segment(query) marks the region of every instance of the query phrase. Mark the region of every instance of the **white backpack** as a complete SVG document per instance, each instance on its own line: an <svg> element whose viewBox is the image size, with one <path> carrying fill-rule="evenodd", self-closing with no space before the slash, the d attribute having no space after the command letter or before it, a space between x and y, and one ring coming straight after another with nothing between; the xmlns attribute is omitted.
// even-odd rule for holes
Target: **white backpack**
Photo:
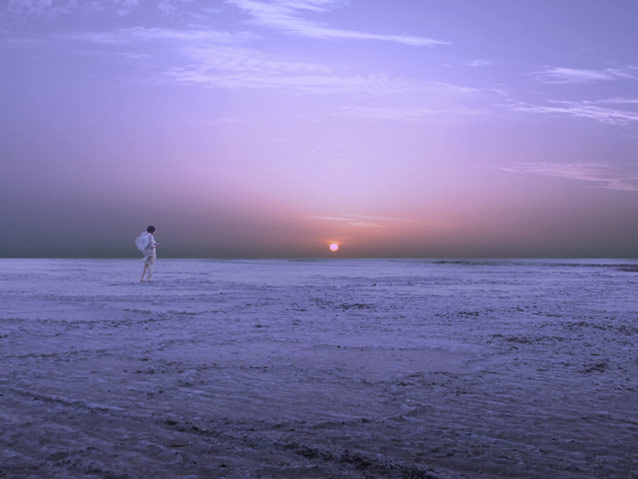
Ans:
<svg viewBox="0 0 638 479"><path fill-rule="evenodd" d="M135 239L135 244L137 248L140 252L144 252L147 248L149 244L149 239L150 235L146 233L143 233Z"/></svg>

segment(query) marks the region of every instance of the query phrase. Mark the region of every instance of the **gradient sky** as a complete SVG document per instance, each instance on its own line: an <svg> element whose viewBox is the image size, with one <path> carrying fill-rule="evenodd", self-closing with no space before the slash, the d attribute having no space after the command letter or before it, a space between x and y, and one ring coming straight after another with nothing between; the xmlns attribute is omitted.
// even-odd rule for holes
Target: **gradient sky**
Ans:
<svg viewBox="0 0 638 479"><path fill-rule="evenodd" d="M133 240L148 224L156 224L161 256L264 257L329 257L328 243L340 242L340 257L514 257L638 257L638 2L629 0L103 0L0 0L0 256L136 256Z"/></svg>

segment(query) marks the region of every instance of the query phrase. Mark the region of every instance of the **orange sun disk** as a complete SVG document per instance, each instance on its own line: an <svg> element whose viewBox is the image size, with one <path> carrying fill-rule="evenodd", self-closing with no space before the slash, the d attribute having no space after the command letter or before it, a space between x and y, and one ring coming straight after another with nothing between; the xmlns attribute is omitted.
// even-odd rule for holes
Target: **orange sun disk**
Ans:
<svg viewBox="0 0 638 479"><path fill-rule="evenodd" d="M331 243L329 246L329 248L331 252L335 252L339 250L339 245L336 243Z"/></svg>

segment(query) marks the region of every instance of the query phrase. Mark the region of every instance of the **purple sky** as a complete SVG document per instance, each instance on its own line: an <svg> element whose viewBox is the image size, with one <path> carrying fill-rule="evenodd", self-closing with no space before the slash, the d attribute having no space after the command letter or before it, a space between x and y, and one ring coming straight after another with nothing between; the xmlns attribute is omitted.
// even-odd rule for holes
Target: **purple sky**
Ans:
<svg viewBox="0 0 638 479"><path fill-rule="evenodd" d="M5 0L0 2L0 256L135 256L133 238L149 224L156 224L161 256L327 256L330 241L342 245L336 256L466 256L563 256L638 257L638 1L624 0L395 0Z"/></svg>

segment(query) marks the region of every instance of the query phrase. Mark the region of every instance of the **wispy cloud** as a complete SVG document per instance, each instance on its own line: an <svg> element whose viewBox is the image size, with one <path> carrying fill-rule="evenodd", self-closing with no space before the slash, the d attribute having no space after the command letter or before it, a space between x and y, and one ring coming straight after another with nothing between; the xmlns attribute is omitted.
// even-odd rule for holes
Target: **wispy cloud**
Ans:
<svg viewBox="0 0 638 479"><path fill-rule="evenodd" d="M54 38L70 39L105 44L125 44L158 41L173 42L179 46L236 43L241 43L255 37L251 34L246 32L236 32L218 31L210 29L181 29L159 28L133 27L128 28L96 32L84 32L54 35Z"/></svg>
<svg viewBox="0 0 638 479"><path fill-rule="evenodd" d="M492 65L492 63L490 60L482 59L477 59L467 63L467 65L471 66L472 67L480 67Z"/></svg>
<svg viewBox="0 0 638 479"><path fill-rule="evenodd" d="M321 64L285 60L281 60L253 49L244 47L219 45L210 47L195 47L186 49L190 57L196 61L202 71L215 71L253 73L266 75L303 74L333 74L332 68Z"/></svg>
<svg viewBox="0 0 638 479"><path fill-rule="evenodd" d="M13 15L52 17L77 13L100 13L109 12L121 17L125 16L139 8L145 8L148 12L154 8L164 16L173 17L183 17L194 20L204 21L208 20L211 13L219 13L220 9L211 7L201 7L195 4L195 0L67 0L7 0L6 11ZM4 9L0 6L0 13Z"/></svg>
<svg viewBox="0 0 638 479"><path fill-rule="evenodd" d="M596 69L581 69L561 67L551 67L547 66L542 70L531 73L536 79L544 83L551 84L577 84L601 82L623 79L638 79L638 72L635 67Z"/></svg>
<svg viewBox="0 0 638 479"><path fill-rule="evenodd" d="M161 52L171 49L176 53L174 66L164 69L161 79L184 84L199 85L214 88L276 89L289 92L300 92L312 94L350 94L356 96L383 95L400 93L411 87L403 80L376 74L354 74L350 72L337 72L333 67L322 64L282 58L247 46L250 40L255 40L255 35L248 32L232 32L207 29L189 29L132 27L98 32L88 32L57 34L42 41L51 39L81 41L119 48L116 54L135 59L141 55L151 59L161 45Z"/></svg>
<svg viewBox="0 0 638 479"><path fill-rule="evenodd" d="M234 5L250 16L252 23L267 27L281 30L293 35L311 38L330 39L374 40L391 42L414 46L431 46L448 44L449 42L434 39L421 36L373 33L355 30L334 28L302 18L304 14L326 12L336 7L342 6L348 2L336 0L274 0L269 2L261 0L225 0L230 4Z"/></svg>
<svg viewBox="0 0 638 479"><path fill-rule="evenodd" d="M346 116L362 118L385 120L417 120L425 118L439 116L446 113L442 110L428 108L410 107L376 107L360 106L358 107L348 107L340 110L335 114Z"/></svg>
<svg viewBox="0 0 638 479"><path fill-rule="evenodd" d="M349 94L358 96L373 95L385 95L401 91L402 85L400 80L386 77L382 75L356 75L340 73L329 66L316 63L290 60L233 43L234 37L227 38L223 35L209 37L203 34L201 42L178 42L178 47L187 60L181 65L170 68L165 73L165 78L183 84L189 84L215 88L222 88L263 90L267 89L312 94ZM171 32L170 36L162 34L160 38L174 37L179 40L183 37L193 36L199 38L198 32L188 34ZM147 31L144 36L149 36Z"/></svg>
<svg viewBox="0 0 638 479"><path fill-rule="evenodd" d="M372 94L377 95L389 92L386 78L369 75L365 76L347 76L334 73L322 73L318 65L316 72L312 73L291 72L301 67L295 63L266 61L261 65L265 68L259 69L260 62L252 60L250 68L244 68L239 64L228 63L215 68L210 68L205 66L183 67L175 68L167 72L167 76L175 81L186 84L197 84L208 87L222 88L273 89L291 92L300 92L310 94L346 94L361 95Z"/></svg>
<svg viewBox="0 0 638 479"><path fill-rule="evenodd" d="M437 109L422 107L383 107L360 106L356 107L345 107L334 114L345 116L378 120L390 120L394 121L398 120L411 121L422 120L430 118L434 118L439 119L444 116L449 115L460 116L484 114L483 110L464 108Z"/></svg>
<svg viewBox="0 0 638 479"><path fill-rule="evenodd" d="M66 12L73 7L73 2L69 0L65 1L45 0L8 0L7 7L7 11L14 14L37 15L47 15L57 13L62 13Z"/></svg>
<svg viewBox="0 0 638 479"><path fill-rule="evenodd" d="M262 52L246 46L234 45L210 45L199 47L184 47L190 61L169 71L168 76L175 81L186 84L195 84L215 88L244 88L261 90L269 89L310 94L348 95L354 105L332 110L334 115L376 119L389 119L416 120L443 114L474 115L484 113L473 105L481 95L494 95L496 91L472 88L444 82L421 82L377 73L357 74L347 69L316 63L295 61ZM420 106L401 106L388 104L393 96L399 97L407 94L411 95L411 102ZM355 104L362 99L366 99L366 105ZM372 99L376 104L369 104Z"/></svg>
<svg viewBox="0 0 638 479"><path fill-rule="evenodd" d="M337 216L313 216L310 218L326 221L335 222L347 226L363 228L386 228L388 223L418 223L418 221L411 219L399 217L372 216L366 215L342 214Z"/></svg>
<svg viewBox="0 0 638 479"><path fill-rule="evenodd" d="M626 125L638 122L638 112L636 108L638 101L634 99L613 98L608 100L586 101L550 101L545 105L539 105L524 103L516 103L508 105L512 110L520 112L543 114L565 115L573 117L590 119L598 121L602 123L613 125Z"/></svg>
<svg viewBox="0 0 638 479"><path fill-rule="evenodd" d="M539 162L537 163L519 163L505 167L498 167L499 170L515 173L532 174L587 182L591 183L600 188L623 191L638 191L638 169L601 163L555 163Z"/></svg>
<svg viewBox="0 0 638 479"><path fill-rule="evenodd" d="M127 15L131 10L138 6L141 0L119 0L118 4L116 8L117 14L121 16Z"/></svg>
<svg viewBox="0 0 638 479"><path fill-rule="evenodd" d="M590 104L614 104L630 106L634 105L638 105L638 98L628 98L617 97L613 98L605 99L583 102Z"/></svg>
<svg viewBox="0 0 638 479"><path fill-rule="evenodd" d="M108 1L96 0L86 0L82 1L74 0L8 0L7 7L7 11L13 14L24 15L47 16L54 16L64 14L68 14L78 10L85 11L101 11L109 9L113 9L117 14L121 16L125 15L140 4L142 0L112 0Z"/></svg>
<svg viewBox="0 0 638 479"><path fill-rule="evenodd" d="M441 229L456 230L463 229L462 225L448 221L443 221L434 219L420 218L409 218L397 216L360 215L354 214L343 213L335 215L319 215L309 217L312 219L332 223L332 226L338 226L352 228L362 228L379 231L390 231L399 229L404 230L417 230L430 229L443 230Z"/></svg>
<svg viewBox="0 0 638 479"><path fill-rule="evenodd" d="M133 61L144 58L146 67L152 66L155 58L170 58L170 64L166 61L156 62L157 72L151 81L203 86L213 88L271 90L296 93L350 95L354 99L406 94L421 95L436 90L436 101L445 106L424 104L411 108L377 107L343 109L340 114L360 117L416 119L441 114L460 95L475 94L477 89L438 82L417 82L375 72L357 71L348 67L305 61L303 57L292 57L270 52L251 42L259 37L255 33L239 30L230 23L227 30L205 27L197 23L174 23L170 26L138 26L87 31L65 31L32 37L21 37L37 44L51 44L52 40L62 42L87 42L106 47L99 50L100 55L112 54ZM273 0L268 2L261 0L225 0L251 16L254 22L267 24L297 34L319 38L344 38L375 39L417 45L438 43L422 37L379 35L351 30L334 29L301 19L307 15L330 11L348 2L333 0ZM65 8L109 10L112 19L116 18L114 7L122 8L121 15L134 8L159 8L156 14L173 16L179 11L201 11L200 4L190 0L162 0L158 4L146 3L142 0L114 0L110 2L95 0L78 3L74 0L10 0L17 5L21 3L31 13L56 7ZM8 39L14 43L21 40L20 36Z"/></svg>
<svg viewBox="0 0 638 479"><path fill-rule="evenodd" d="M339 223L346 226L361 228L385 228L385 226L378 223L374 221L370 221L371 217L364 217L353 215L345 215L341 216L314 216L311 218L326 221Z"/></svg>

